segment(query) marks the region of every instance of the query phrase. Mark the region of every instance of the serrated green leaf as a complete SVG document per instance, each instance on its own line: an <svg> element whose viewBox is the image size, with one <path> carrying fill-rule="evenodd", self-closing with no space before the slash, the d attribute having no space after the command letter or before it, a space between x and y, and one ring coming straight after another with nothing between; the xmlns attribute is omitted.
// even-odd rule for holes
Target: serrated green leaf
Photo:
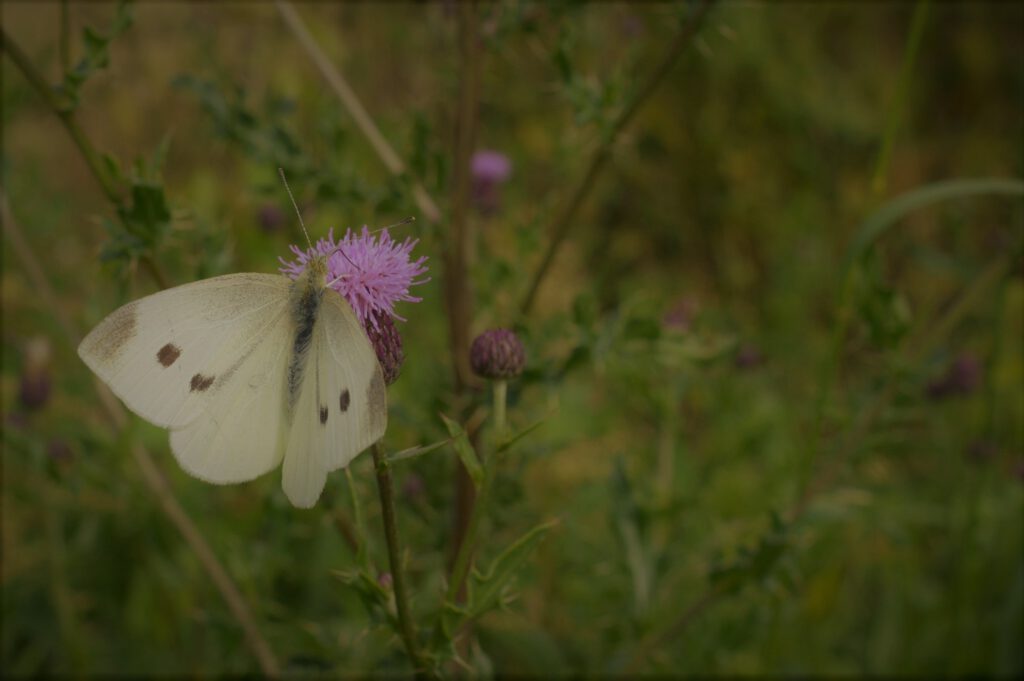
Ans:
<svg viewBox="0 0 1024 681"><path fill-rule="evenodd" d="M442 419L448 431L452 437L452 444L467 470L477 490L482 483L484 474L482 464L475 450L469 441L468 436L460 424L441 414Z"/></svg>
<svg viewBox="0 0 1024 681"><path fill-rule="evenodd" d="M533 528L508 547L494 559L484 574L474 570L468 583L468 609L471 617L477 617L497 605L502 591L547 532L556 525L558 521L549 521Z"/></svg>

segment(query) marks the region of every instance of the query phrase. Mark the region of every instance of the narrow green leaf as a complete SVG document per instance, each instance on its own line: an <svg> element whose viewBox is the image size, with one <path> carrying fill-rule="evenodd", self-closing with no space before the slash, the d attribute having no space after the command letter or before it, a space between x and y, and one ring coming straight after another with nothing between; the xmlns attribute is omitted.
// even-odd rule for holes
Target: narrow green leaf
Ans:
<svg viewBox="0 0 1024 681"><path fill-rule="evenodd" d="M1014 178L986 178L949 180L930 184L895 198L882 206L865 220L859 228L847 252L843 269L846 271L867 252L877 239L888 229L893 226L904 216L918 209L934 203L955 199L983 195L1024 196L1024 181Z"/></svg>
<svg viewBox="0 0 1024 681"><path fill-rule="evenodd" d="M389 462L394 462L417 457L435 450L454 441L454 437L426 445L409 448L388 456L387 458Z"/></svg>
<svg viewBox="0 0 1024 681"><path fill-rule="evenodd" d="M475 450L469 441L468 436L460 424L442 414L440 415L453 439L453 446L466 468L477 490L482 483L484 474L481 462Z"/></svg>
<svg viewBox="0 0 1024 681"><path fill-rule="evenodd" d="M556 525L558 521L549 521L533 528L503 551L491 564L485 573L474 571L469 582L469 604L468 608L471 617L476 617L498 604L502 591L547 532Z"/></svg>
<svg viewBox="0 0 1024 681"><path fill-rule="evenodd" d="M511 436L499 445L496 450L499 453L506 451L515 443L539 427L549 418L545 416L532 424L521 430L517 433Z"/></svg>

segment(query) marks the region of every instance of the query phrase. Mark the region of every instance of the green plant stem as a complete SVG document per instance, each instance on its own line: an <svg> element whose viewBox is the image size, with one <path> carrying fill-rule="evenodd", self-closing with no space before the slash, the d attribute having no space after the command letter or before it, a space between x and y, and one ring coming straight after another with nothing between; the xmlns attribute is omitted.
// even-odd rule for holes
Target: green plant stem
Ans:
<svg viewBox="0 0 1024 681"><path fill-rule="evenodd" d="M415 668L417 678L426 678L427 667L419 651L414 623L410 609L398 533L390 465L381 445L378 441L373 445L372 450L381 505L383 521L397 611L400 634L411 662Z"/></svg>
<svg viewBox="0 0 1024 681"><path fill-rule="evenodd" d="M98 154L86 137L69 106L62 102L54 90L15 42L7 35L6 31L0 29L0 49L7 53L24 76L41 97L54 114L58 116L79 150L106 197L114 204L120 206L121 200L116 187L108 176L104 169Z"/></svg>
<svg viewBox="0 0 1024 681"><path fill-rule="evenodd" d="M180 533L216 587L244 633L247 642L265 676L275 678L280 676L280 667L272 650L261 634L243 596L196 525L178 501L170 485L146 448L138 443L131 445L131 452L139 468L145 483L150 489L164 514ZM60 301L12 214L5 194L0 190L0 225L37 294L41 297L43 307L55 315L70 350L77 347L81 336ZM122 405L99 379L94 379L100 405L117 431L123 430L128 422L128 417Z"/></svg>
<svg viewBox="0 0 1024 681"><path fill-rule="evenodd" d="M872 191L876 200L882 196L886 188L887 174L897 133L909 98L910 80L922 40L930 5L930 0L918 0L911 21L910 32L905 49L895 97L890 109L883 138L872 179Z"/></svg>
<svg viewBox="0 0 1024 681"><path fill-rule="evenodd" d="M457 553L454 561L446 593L446 601L453 604L457 601L463 584L472 565L480 522L486 514L497 470L497 445L484 460L484 475L477 494L476 502L473 506L468 519L466 533ZM499 444L506 430L507 396L507 381L498 380L493 383L494 444Z"/></svg>
<svg viewBox="0 0 1024 681"><path fill-rule="evenodd" d="M69 0L61 0L60 7L60 38L59 47L60 57L63 74L67 75L71 68L70 45L70 31Z"/></svg>
<svg viewBox="0 0 1024 681"><path fill-rule="evenodd" d="M671 71L676 61L695 36L714 0L703 0L700 5L682 26L658 65L613 122L601 141L579 183L565 206L556 218L551 229L551 238L539 264L533 275L525 296L520 306L521 313L525 315L531 310L541 285L549 271L556 255L568 233L578 210L593 187L598 176L610 157L615 144L623 131Z"/></svg>
<svg viewBox="0 0 1024 681"><path fill-rule="evenodd" d="M60 120L72 139L107 199L120 211L123 207L123 200L118 188L105 170L99 155L79 125L71 107L62 101L21 49L7 34L4 30L0 28L0 51L7 53L26 79L42 98L48 107ZM143 265L154 279L160 288L168 288L168 280L154 259L149 255L139 258Z"/></svg>
<svg viewBox="0 0 1024 681"><path fill-rule="evenodd" d="M494 421L495 437L495 445L501 444L506 436L507 428L507 380L494 380L493 385Z"/></svg>
<svg viewBox="0 0 1024 681"><path fill-rule="evenodd" d="M387 169L395 176L406 175L407 167L382 134L373 119L353 90L316 41L293 6L283 0L276 0L275 5L287 25L328 84ZM413 179L411 185L414 200L428 222L435 225L441 222L441 212L436 203L419 180Z"/></svg>

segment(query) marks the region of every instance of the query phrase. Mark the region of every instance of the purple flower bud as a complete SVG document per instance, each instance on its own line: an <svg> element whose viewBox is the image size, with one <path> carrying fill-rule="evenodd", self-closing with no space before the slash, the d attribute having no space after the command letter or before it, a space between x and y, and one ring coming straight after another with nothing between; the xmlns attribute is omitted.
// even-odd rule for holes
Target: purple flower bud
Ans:
<svg viewBox="0 0 1024 681"><path fill-rule="evenodd" d="M495 213L501 204L499 187L511 176L511 163L505 155L493 150L480 150L475 153L471 162L472 186L472 196L474 204L482 213L489 214Z"/></svg>
<svg viewBox="0 0 1024 681"><path fill-rule="evenodd" d="M949 366L944 374L939 378L930 382L927 388L928 397L937 400L952 396L967 395L973 392L978 386L982 378L982 367L980 361L973 355L969 353L961 353Z"/></svg>
<svg viewBox="0 0 1024 681"><path fill-rule="evenodd" d="M759 348L751 344L745 344L738 349L734 362L737 368L742 369L751 369L759 366L764 362L764 358Z"/></svg>
<svg viewBox="0 0 1024 681"><path fill-rule="evenodd" d="M971 443L967 449L966 454L967 458L972 461L979 464L994 459L998 452L998 448L992 441L981 439Z"/></svg>
<svg viewBox="0 0 1024 681"><path fill-rule="evenodd" d="M51 394L52 384L50 367L51 363L52 352L49 340L44 337L40 336L30 339L26 346L24 357L24 365L19 384L19 401L25 409L31 411L40 409L45 405Z"/></svg>
<svg viewBox="0 0 1024 681"><path fill-rule="evenodd" d="M699 304L696 298L692 296L685 296L676 300L672 305L665 313L662 318L662 325L668 330L675 330L686 333L689 330L696 315L699 310Z"/></svg>
<svg viewBox="0 0 1024 681"><path fill-rule="evenodd" d="M511 163L507 156L494 150L479 150L473 156L471 162L472 175L475 181L486 183L497 184L505 182L511 176Z"/></svg>
<svg viewBox="0 0 1024 681"><path fill-rule="evenodd" d="M258 222L262 230L267 233L272 233L277 231L285 224L286 218L284 211L277 206L269 203L261 207L258 214Z"/></svg>
<svg viewBox="0 0 1024 681"><path fill-rule="evenodd" d="M421 498L424 494L426 490L425 484L422 478L414 473L410 473L405 479L401 487L401 492L404 497L411 501L415 501Z"/></svg>
<svg viewBox="0 0 1024 681"><path fill-rule="evenodd" d="M73 458L73 453L67 442L59 438L53 438L47 442L47 454L50 460L59 465L64 465L70 463Z"/></svg>
<svg viewBox="0 0 1024 681"><path fill-rule="evenodd" d="M398 378L404 359L402 341L392 317L385 312L376 311L371 313L375 323L367 323L364 328L376 353L383 372L385 384L390 386Z"/></svg>
<svg viewBox="0 0 1024 681"><path fill-rule="evenodd" d="M377 578L377 582L384 590L389 591L392 589L393 583L393 578L390 572L380 572Z"/></svg>
<svg viewBox="0 0 1024 681"><path fill-rule="evenodd" d="M512 330L498 328L485 331L474 340L470 352L470 361L473 372L480 376L491 379L504 379L513 378L521 374L525 364L525 351L521 341Z"/></svg>

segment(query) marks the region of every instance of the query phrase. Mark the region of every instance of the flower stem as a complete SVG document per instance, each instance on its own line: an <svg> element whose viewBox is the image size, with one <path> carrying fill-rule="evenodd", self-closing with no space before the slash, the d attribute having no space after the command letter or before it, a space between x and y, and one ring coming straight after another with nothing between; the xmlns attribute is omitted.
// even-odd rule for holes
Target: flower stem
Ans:
<svg viewBox="0 0 1024 681"><path fill-rule="evenodd" d="M594 154L581 181L568 202L556 219L551 231L551 239L539 265L533 276L520 308L524 315L529 312L533 305L540 287L552 264L556 254L567 235L577 211L592 188L600 172L610 156L615 142L640 108L655 91L668 74L678 58L696 34L708 10L715 0L704 0L680 29L660 63L613 122Z"/></svg>
<svg viewBox="0 0 1024 681"><path fill-rule="evenodd" d="M455 559L446 594L446 600L451 603L455 602L471 566L479 524L486 511L497 470L497 446L505 434L506 426L507 380L495 380L493 386L494 442L495 446L484 461L484 475L468 520L466 532Z"/></svg>
<svg viewBox="0 0 1024 681"><path fill-rule="evenodd" d="M493 394L494 422L495 436L496 440L495 445L500 445L503 438L505 437L507 424L506 421L507 385L507 381L503 379L493 381Z"/></svg>
<svg viewBox="0 0 1024 681"><path fill-rule="evenodd" d="M471 187L471 158L476 142L481 66L478 16L476 2L465 1L458 4L459 90L455 124L450 209L450 227L444 250L444 292L448 324L449 349L453 374L453 386L457 406L464 407L468 401L467 394L474 385L474 377L469 365L470 329L473 302L468 270L472 244L469 206ZM473 482L461 461L456 460L454 481L455 495L450 556L454 556L453 569L470 535L470 519L478 502Z"/></svg>
<svg viewBox="0 0 1024 681"><path fill-rule="evenodd" d="M8 54L14 63L52 111L58 116L76 145L107 198L116 205L120 205L121 200L116 188L104 169L98 154L86 137L74 116L72 109L58 97L56 93L16 43L7 35L6 31L0 30L0 49Z"/></svg>
<svg viewBox="0 0 1024 681"><path fill-rule="evenodd" d="M410 611L409 600L401 558L401 551L398 534L390 466L382 447L379 442L373 445L372 449L379 492L385 533L399 625L399 632L406 648L407 653L415 669L417 678L425 678L427 674L427 667L419 651L416 636L415 625Z"/></svg>

